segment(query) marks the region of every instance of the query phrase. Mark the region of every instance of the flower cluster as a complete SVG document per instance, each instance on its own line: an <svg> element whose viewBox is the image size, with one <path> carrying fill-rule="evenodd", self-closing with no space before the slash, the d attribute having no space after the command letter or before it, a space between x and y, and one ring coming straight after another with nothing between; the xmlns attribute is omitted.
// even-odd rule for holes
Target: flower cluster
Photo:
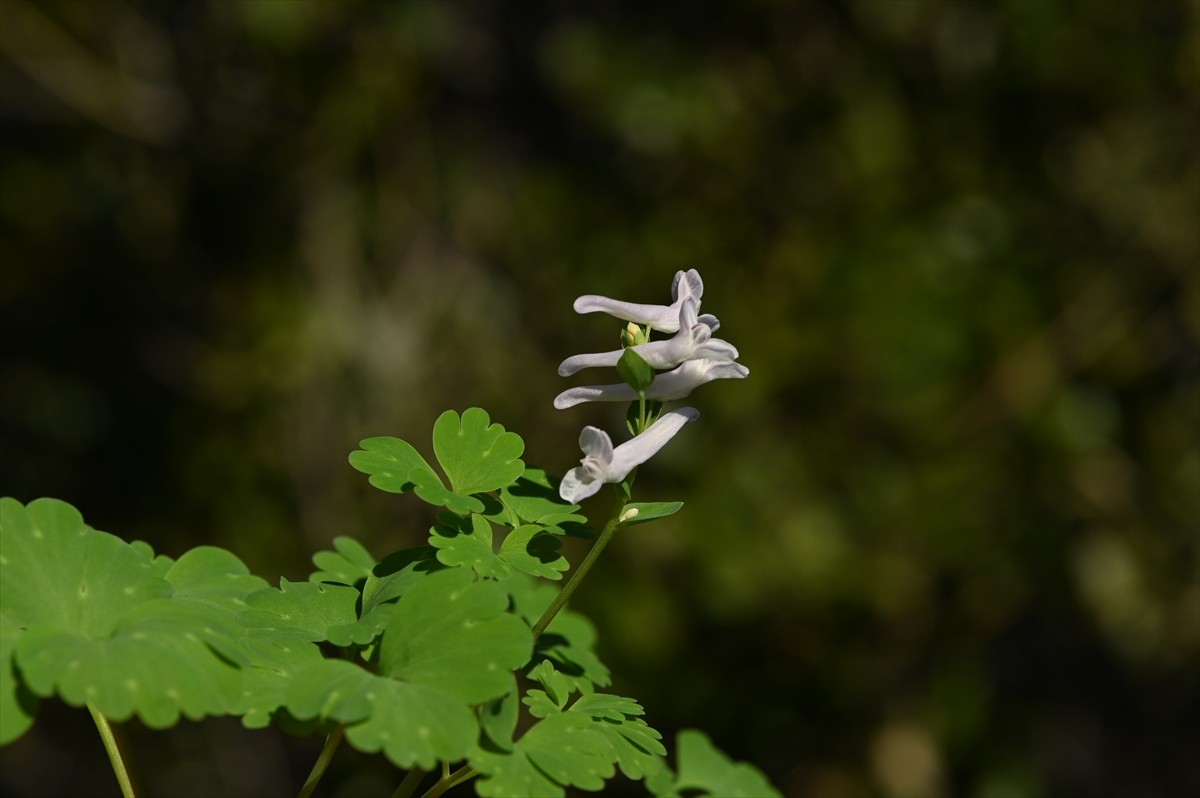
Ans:
<svg viewBox="0 0 1200 798"><path fill-rule="evenodd" d="M715 379L747 377L749 369L735 361L740 354L732 344L712 335L720 327L717 317L699 312L704 285L698 272L694 269L674 275L671 305L645 305L593 295L580 296L573 305L577 313L603 312L631 323L625 335L627 349L571 356L561 363L557 372L566 377L588 367L615 367L629 349L649 366L660 371L642 391L627 383L575 387L562 392L554 401L555 408L564 409L589 401L667 401L685 398L698 386ZM687 423L700 417L696 408L686 407L667 411L643 429L632 440L615 447L607 433L593 426L584 427L579 442L585 455L579 466L568 471L559 488L562 499L574 503L595 494L603 484L622 482L633 469L653 456ZM651 330L675 334L669 339L650 341L648 337Z"/></svg>

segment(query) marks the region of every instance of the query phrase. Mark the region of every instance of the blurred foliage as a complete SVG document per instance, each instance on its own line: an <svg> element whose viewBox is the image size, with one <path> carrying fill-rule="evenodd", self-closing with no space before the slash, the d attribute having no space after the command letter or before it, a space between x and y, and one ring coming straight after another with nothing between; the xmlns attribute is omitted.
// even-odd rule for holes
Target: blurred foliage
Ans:
<svg viewBox="0 0 1200 798"><path fill-rule="evenodd" d="M580 292L662 302L675 270L697 267L706 280L705 304L753 374L696 393L704 417L642 471L636 499L687 501L678 516L619 538L577 603L596 618L619 692L641 698L659 730L700 725L735 759L751 759L793 797L1178 796L1200 792L1197 668L1200 652L1200 4L1191 1L713 0L686 3L202 0L0 1L0 241L0 491L26 501L45 494L72 501L92 524L174 555L203 542L232 548L260 575L303 578L308 555L338 534L358 535L376 555L420 541L431 520L416 503L374 492L345 460L361 438L382 434L419 439L440 411L478 405L527 441L526 460L560 474L574 463L582 424L621 430L620 408L550 409L563 356L614 347L620 326L569 310ZM133 741L152 793L178 795L294 793L317 748L211 722ZM86 722L53 710L24 741L3 750L0 784L12 794L64 795L110 783ZM367 767L338 795L386 794L395 774ZM365 763L339 754L342 778Z"/></svg>

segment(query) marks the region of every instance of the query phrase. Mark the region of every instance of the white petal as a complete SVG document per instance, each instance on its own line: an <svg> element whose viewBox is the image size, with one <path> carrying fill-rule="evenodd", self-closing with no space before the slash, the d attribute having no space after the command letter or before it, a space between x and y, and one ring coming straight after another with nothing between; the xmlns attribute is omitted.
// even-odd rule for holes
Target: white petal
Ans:
<svg viewBox="0 0 1200 798"><path fill-rule="evenodd" d="M633 401L638 399L636 392L625 383L611 385L599 386L581 386L564 391L555 398L553 406L557 409L566 409L585 402L596 401Z"/></svg>
<svg viewBox="0 0 1200 798"><path fill-rule="evenodd" d="M750 370L743 364L707 358L687 361L674 370L657 375L646 393L646 398L664 401L670 401L684 398L699 386L716 379L740 379L748 376ZM559 394L554 401L556 409L566 409L585 402L637 401L637 393L624 383L594 386L581 386L569 389Z"/></svg>
<svg viewBox="0 0 1200 798"><path fill-rule="evenodd" d="M686 397L696 388L712 380L722 378L743 378L749 374L749 369L740 364L709 359L688 360L675 370L657 376L646 393L646 398L669 401Z"/></svg>
<svg viewBox="0 0 1200 798"><path fill-rule="evenodd" d="M559 492L562 499L572 504L576 503L597 493L604 483L599 480L595 480L588 476L581 467L576 467L567 472L560 484Z"/></svg>
<svg viewBox="0 0 1200 798"><path fill-rule="evenodd" d="M610 437L606 432L593 426L585 426L581 433L579 441L581 449L586 455L596 457L607 465L612 462L614 448Z"/></svg>
<svg viewBox="0 0 1200 798"><path fill-rule="evenodd" d="M698 418L700 413L695 408L685 407L672 410L664 414L639 435L614 449L608 481L618 482L624 479L632 469L645 462L660 450L685 424Z"/></svg>
<svg viewBox="0 0 1200 798"><path fill-rule="evenodd" d="M670 306L633 303L598 295L584 295L577 298L573 306L577 313L603 312L623 320L645 325L662 332L673 333L679 330L679 316L684 302L690 298L694 299L698 309L703 291L703 282L697 270L692 269L685 272L681 270L674 277L672 287L673 302ZM715 329L720 325L715 317L707 314L700 317L700 321Z"/></svg>
<svg viewBox="0 0 1200 798"><path fill-rule="evenodd" d="M576 312L582 314L597 312L603 312L623 320L649 326L654 329L666 332L675 332L678 328L678 308L674 306L652 305L627 302L597 295L583 295L576 299L573 306Z"/></svg>
<svg viewBox="0 0 1200 798"><path fill-rule="evenodd" d="M681 301L678 331L671 339L646 343L632 347L652 368L660 370L672 369L687 360L702 358L721 360L733 360L739 356L735 347L719 339L711 339L713 327L699 321L696 312L698 301L693 295ZM559 376L569 376L584 368L616 366L624 350L614 350L603 353L585 354L569 357L560 364L558 370Z"/></svg>
<svg viewBox="0 0 1200 798"><path fill-rule="evenodd" d="M703 293L703 282L697 270L692 268L686 272L679 270L673 278L672 289L672 298L677 301L684 299L690 296L695 297L698 305Z"/></svg>

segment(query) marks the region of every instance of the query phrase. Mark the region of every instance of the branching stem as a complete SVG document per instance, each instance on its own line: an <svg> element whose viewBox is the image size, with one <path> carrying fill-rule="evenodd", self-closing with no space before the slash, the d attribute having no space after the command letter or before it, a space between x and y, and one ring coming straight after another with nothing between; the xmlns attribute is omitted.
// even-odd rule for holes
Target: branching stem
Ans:
<svg viewBox="0 0 1200 798"><path fill-rule="evenodd" d="M97 727L100 736L108 755L122 794L123 798L136 798L133 782L121 751L121 746L117 737L116 731L106 718L89 702L87 707Z"/></svg>
<svg viewBox="0 0 1200 798"><path fill-rule="evenodd" d="M474 768L467 765L465 765L454 772L443 776L436 784L423 794L422 798L437 798L453 787L475 777L479 773Z"/></svg>

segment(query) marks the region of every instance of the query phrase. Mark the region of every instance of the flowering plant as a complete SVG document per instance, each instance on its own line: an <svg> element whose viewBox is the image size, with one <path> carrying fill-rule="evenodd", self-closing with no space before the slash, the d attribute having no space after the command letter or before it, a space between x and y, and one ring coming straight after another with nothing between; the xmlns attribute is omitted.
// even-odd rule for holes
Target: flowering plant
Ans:
<svg viewBox="0 0 1200 798"><path fill-rule="evenodd" d="M412 444L394 437L369 437L349 459L381 491L412 494L438 509L427 545L376 558L352 538L340 537L312 558L317 569L305 582L266 583L229 551L204 545L174 558L88 527L74 507L54 499L0 499L0 745L15 741L35 722L39 701L53 697L91 712L124 796L135 796L134 781L116 740L120 723L134 717L156 730L212 715L236 715L248 729L274 725L295 733L326 735L326 744L298 795L312 795L342 740L361 751L381 753L405 774L393 796L436 796L470 781L480 796L562 796L569 787L598 791L619 769L628 779L641 780L653 795L774 796L778 794L754 767L732 762L696 730L679 733L672 768L661 735L645 721L638 701L600 691L611 683L609 671L595 654L595 627L565 605L618 529L674 514L682 502L631 502L635 471L700 414L691 406L664 411L662 401L683 398L709 379L747 377L734 346L714 337L717 318L698 314L704 284L695 270L676 274L671 305L642 305L596 296L579 297L575 310L606 312L628 322L621 351L569 357L559 369L564 376L591 367L616 366L621 384L567 389L554 402L561 409L586 401L630 401L630 440L618 445L601 429L585 426L579 438L585 457L559 481L523 462L524 442L478 408L442 413L433 426L432 449L441 473ZM551 586L571 567L559 551L564 536L591 536L579 503L607 484L614 484L617 502L591 549L560 591ZM650 341L653 330L674 336Z"/></svg>

